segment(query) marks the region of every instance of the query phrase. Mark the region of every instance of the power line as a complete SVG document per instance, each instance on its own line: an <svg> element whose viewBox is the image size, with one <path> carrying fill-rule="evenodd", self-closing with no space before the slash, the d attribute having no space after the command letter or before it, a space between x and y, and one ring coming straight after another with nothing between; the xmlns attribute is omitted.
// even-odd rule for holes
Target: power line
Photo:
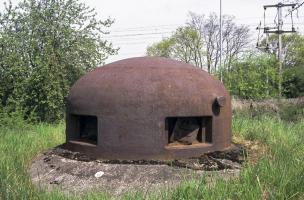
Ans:
<svg viewBox="0 0 304 200"><path fill-rule="evenodd" d="M152 35L157 35L162 34L173 33L171 32L152 32L148 33L142 33L128 34L112 35L108 36L110 37L104 37L108 39L110 38L123 37L132 37L137 36Z"/></svg>
<svg viewBox="0 0 304 200"><path fill-rule="evenodd" d="M141 41L149 40L158 39L162 39L170 37L172 35L167 34L169 35L162 35L156 36L158 35L154 36L153 35L151 36L146 37L148 36L146 36L134 37L118 38L120 39L113 38L111 39L115 39L115 41L123 42L138 41L136 42ZM104 38L107 39L109 38Z"/></svg>
<svg viewBox="0 0 304 200"><path fill-rule="evenodd" d="M126 32L139 31L143 31L159 29L169 29L181 26L185 26L186 24L187 23L182 24L183 23L179 24L165 24L161 25L147 26L129 27L126 28L112 29L111 32ZM245 17L243 18L235 18L236 21L241 21L251 19L260 19L260 17ZM274 18L274 16L267 16L268 19ZM303 18L304 16L298 16L299 18Z"/></svg>
<svg viewBox="0 0 304 200"><path fill-rule="evenodd" d="M145 44L149 42L156 42L152 40L154 40L167 38L171 36L172 32L167 33L169 34L160 35L160 34L151 35L150 33L142 34L138 35L137 33L131 36L124 37L121 35L120 34L118 39L118 37L112 37L114 38L109 37L105 37L105 39L113 40L112 42L114 46L127 45L134 45ZM260 33L258 34L257 47L258 45L260 49L267 49L267 48L259 46L259 42L263 37ZM300 23L293 23L293 24L298 26L296 27L304 27L304 24ZM247 26L252 27L256 27L256 25L252 23L253 24L247 24ZM284 23L284 25L292 25L292 23L288 23ZM266 36L266 40L267 38L269 36Z"/></svg>
<svg viewBox="0 0 304 200"><path fill-rule="evenodd" d="M135 43L146 42L146 40L162 39L165 38L170 37L173 32L145 32L147 33L141 32L137 32L139 33L129 34L110 35L103 37L106 39L115 39L115 41L113 41L116 45L120 45L120 43L127 44L133 44L135 41ZM296 25L299 27L304 27L304 24L302 23L284 23L284 25ZM251 24L246 24L247 26L252 27L256 27L255 23L249 23Z"/></svg>
<svg viewBox="0 0 304 200"><path fill-rule="evenodd" d="M299 4L290 11L289 12L289 13L285 15L285 19L288 15L292 15L292 11L293 13L296 9L297 11L302 5L303 7L304 2L303 0L303 2Z"/></svg>
<svg viewBox="0 0 304 200"><path fill-rule="evenodd" d="M170 30L175 31L178 26L184 26L187 24L162 24L164 25L147 26L131 27L119 29L116 29L110 30L110 33L125 33L123 34L124 35L129 32L137 32L135 33L137 34L151 34L149 33L145 33L146 31L150 32L154 30L157 31L167 29L165 30ZM244 18L235 18L235 20L240 21L248 19L259 19L259 17L246 17ZM242 25L252 26L256 26L257 25L252 23L250 24L246 24L246 23ZM267 19L273 18L273 16L268 16L264 18ZM304 16L297 16L297 18L304 18ZM303 23L293 23L301 25ZM114 35L110 34L107 38L112 36ZM121 35L117 35L119 36L114 36L115 37L120 37ZM301 6L304 2L300 4ZM287 24L289 23L284 23ZM131 34L133 33L129 33Z"/></svg>
<svg viewBox="0 0 304 200"><path fill-rule="evenodd" d="M164 25L148 26L132 27L123 28L117 29L113 29L112 32L124 32L141 31L151 30L160 29L167 29L176 28L180 26L184 26L186 24L166 24L168 25Z"/></svg>
<svg viewBox="0 0 304 200"><path fill-rule="evenodd" d="M143 33L139 32L139 33L132 34L132 36L128 35L125 37L123 34L119 35L119 38L116 34L115 37L111 37L111 35L103 37L106 39L116 39L113 41L115 45L117 45L134 44L135 43L137 44L146 42L150 40L161 39L167 38L170 37L173 32L164 32L157 32L154 35L150 33ZM304 24L302 23L284 23L284 25L297 25L297 27L304 27ZM250 23L252 24L245 24L249 27L256 27L256 24L254 23Z"/></svg>
<svg viewBox="0 0 304 200"><path fill-rule="evenodd" d="M264 47L259 46L259 35L258 38L257 48L264 49L268 52L269 46L268 41L268 37L270 33L273 33L278 35L278 48L279 72L279 84L278 82L279 90L279 97L281 97L282 93L282 65L283 61L282 52L282 34L288 33L292 33L296 32L294 27L293 20L292 18L292 25L291 30L283 30L283 17L282 8L285 7L292 7L293 10L297 4L289 4L277 3L279 4L271 5L264 5L264 27L262 28L260 22L260 27L257 27L258 31L263 30L266 35L266 46ZM276 25L273 27L266 26L265 18L266 14L266 10L269 8L276 8L277 10L277 18L275 22ZM267 79L268 81L268 77L267 75Z"/></svg>

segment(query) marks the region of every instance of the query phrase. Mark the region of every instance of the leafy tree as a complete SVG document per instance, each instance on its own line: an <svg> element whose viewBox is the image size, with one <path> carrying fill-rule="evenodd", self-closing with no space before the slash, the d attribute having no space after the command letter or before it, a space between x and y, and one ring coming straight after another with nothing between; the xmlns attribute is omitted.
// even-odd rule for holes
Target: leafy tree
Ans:
<svg viewBox="0 0 304 200"><path fill-rule="evenodd" d="M203 60L204 58L203 45L202 41L198 32L189 26L188 26L178 28L170 38L163 39L162 41L158 42L147 48L147 55L152 56L170 57L187 63L191 63L203 69Z"/></svg>
<svg viewBox="0 0 304 200"><path fill-rule="evenodd" d="M175 33L172 37L172 39L174 42L174 46L172 47L172 51L173 57L174 57L187 63L192 63L198 67L202 68L203 66L203 62L202 62L204 54L202 49L203 45L201 38L198 32L191 27L187 26L186 27L182 27L177 29Z"/></svg>
<svg viewBox="0 0 304 200"><path fill-rule="evenodd" d="M277 61L275 57L270 55L264 54L257 55L255 54L249 54L241 60L233 63L230 70L224 70L224 75L225 79L224 83L229 90L231 94L242 98L249 99L259 99L273 97L277 95L277 89L278 87L277 82L278 74L276 68Z"/></svg>
<svg viewBox="0 0 304 200"><path fill-rule="evenodd" d="M291 67L295 66L302 65L304 64L304 37L297 33L293 33L295 34L283 35L282 38L282 42L283 62L283 67ZM261 41L261 45L264 46L268 46L268 48L266 52L276 55L278 54L278 36L275 34L273 34L269 36L268 40L265 39Z"/></svg>
<svg viewBox="0 0 304 200"><path fill-rule="evenodd" d="M285 53L284 66L287 67L293 67L300 66L300 65L304 66L304 37L301 35L297 34L294 34L290 35L284 35L283 38L283 43L285 47L284 49Z"/></svg>
<svg viewBox="0 0 304 200"><path fill-rule="evenodd" d="M304 37L299 34L295 33L288 35L283 35L282 39L283 61L283 85L282 83L283 89L283 94L287 97L297 97L303 95L303 79L304 73L303 75L304 57ZM273 54L275 57L277 54L278 48L278 39L277 35L269 35L268 42L268 46L269 48L267 52ZM263 46L267 44L266 38L262 42ZM278 68L277 66L277 70L279 70Z"/></svg>
<svg viewBox="0 0 304 200"><path fill-rule="evenodd" d="M107 30L113 22L110 18L103 21L97 19L95 11L77 0L25 0L16 6L14 6L10 3L5 5L5 9L0 16L0 96L2 106L8 107L13 111L17 109L21 109L27 118L30 114L39 120L52 121L59 119L63 116L66 98L70 87L78 78L86 72L103 63L106 58L110 55L115 54L117 50L112 47L112 44L103 39L102 35L110 33Z"/></svg>
<svg viewBox="0 0 304 200"><path fill-rule="evenodd" d="M299 97L304 96L304 69L303 65L301 66L292 67L285 69L283 76L284 77L283 82L283 86L284 90L283 93L286 97L291 98Z"/></svg>
<svg viewBox="0 0 304 200"><path fill-rule="evenodd" d="M174 44L174 40L171 38L167 38L169 39L164 39L160 42L152 45L147 48L147 53L145 53L149 56L154 56L165 57L167 58L172 57L172 49Z"/></svg>

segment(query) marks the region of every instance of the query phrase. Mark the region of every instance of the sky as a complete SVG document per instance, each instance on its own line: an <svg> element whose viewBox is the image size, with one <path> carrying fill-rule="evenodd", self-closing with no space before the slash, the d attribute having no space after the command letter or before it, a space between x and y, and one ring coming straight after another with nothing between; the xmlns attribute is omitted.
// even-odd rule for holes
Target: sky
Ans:
<svg viewBox="0 0 304 200"><path fill-rule="evenodd" d="M115 22L110 29L110 34L105 38L113 43L114 47L119 47L118 55L108 57L107 63L130 57L145 56L147 46L159 41L163 38L169 37L176 28L184 25L189 18L189 12L207 15L212 12L219 13L220 0L79 0L82 2L95 9L100 19L105 19L109 17L115 20ZM280 1L275 0L222 0L222 6L223 14L235 16L235 22L238 24L244 24L249 26L253 40L257 40L258 33L255 29L263 18L264 11L262 5L271 4L275 4ZM299 11L299 18L294 17L295 28L299 27L298 31L303 32L304 28L304 20L303 7ZM268 9L266 13L266 20L270 23L274 20L275 14L275 9ZM285 25L291 24L290 18L285 18ZM17 4L18 0L12 0L13 4ZM5 0L0 0L1 7Z"/></svg>

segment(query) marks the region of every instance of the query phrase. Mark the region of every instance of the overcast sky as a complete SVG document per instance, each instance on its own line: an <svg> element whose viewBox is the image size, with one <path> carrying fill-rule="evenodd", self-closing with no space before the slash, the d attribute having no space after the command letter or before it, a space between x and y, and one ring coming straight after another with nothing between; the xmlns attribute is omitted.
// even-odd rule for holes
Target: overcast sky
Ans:
<svg viewBox="0 0 304 200"><path fill-rule="evenodd" d="M128 57L141 56L145 55L146 47L151 44L171 35L176 28L183 25L187 21L189 11L199 14L203 14L207 15L212 12L219 13L219 4L220 0L81 0L89 6L95 8L100 18L104 19L108 17L115 19L115 22L112 26L111 33L107 38L112 41L115 47L120 47L118 55L110 57L106 62L110 62ZM256 41L257 35L255 29L258 25L259 21L263 19L263 5L268 4L275 4L280 1L274 0L222 0L223 6L223 14L234 15L238 24L245 24L249 26L252 31L252 36ZM296 27L302 32L304 22L303 13L304 9L299 9L299 19L295 18ZM266 13L268 21L272 22L276 14L270 10ZM286 24L290 23L290 19L285 19ZM15 4L19 0L11 0ZM2 7L4 0L0 0Z"/></svg>

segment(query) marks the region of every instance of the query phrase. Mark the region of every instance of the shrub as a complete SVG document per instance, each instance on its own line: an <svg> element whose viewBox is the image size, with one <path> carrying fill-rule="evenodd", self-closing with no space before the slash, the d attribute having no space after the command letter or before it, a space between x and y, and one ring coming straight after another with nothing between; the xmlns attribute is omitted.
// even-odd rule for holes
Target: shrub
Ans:
<svg viewBox="0 0 304 200"><path fill-rule="evenodd" d="M297 66L295 67L290 67L285 70L283 76L284 80L283 81L283 87L284 89L283 94L288 98L292 98L304 96L304 66Z"/></svg>

